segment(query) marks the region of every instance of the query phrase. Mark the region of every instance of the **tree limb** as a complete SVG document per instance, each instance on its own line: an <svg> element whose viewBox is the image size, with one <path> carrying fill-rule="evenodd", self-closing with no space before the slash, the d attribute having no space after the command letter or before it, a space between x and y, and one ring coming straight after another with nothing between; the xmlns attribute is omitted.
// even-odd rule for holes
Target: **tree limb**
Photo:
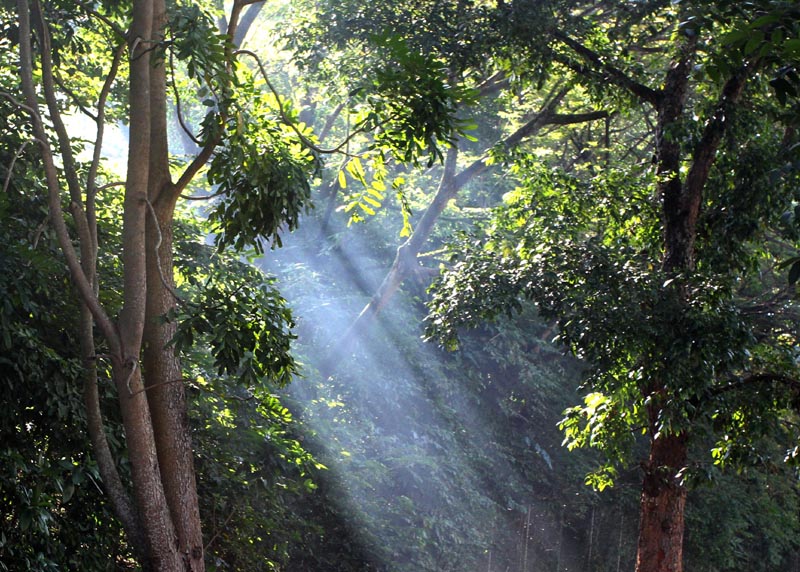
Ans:
<svg viewBox="0 0 800 572"><path fill-rule="evenodd" d="M583 59L593 66L595 72L601 72L604 78L614 84L625 89L642 100L656 107L660 104L663 95L662 91L653 89L632 79L619 69L606 62L603 57L572 38L560 30L554 30L554 37L577 53ZM572 68L579 73L588 71L578 68Z"/></svg>
<svg viewBox="0 0 800 572"><path fill-rule="evenodd" d="M17 150L14 155L7 169L7 173L6 178L3 185L2 191L4 194L7 193L10 183L13 171L14 166L16 162L22 154L30 141L24 141Z"/></svg>
<svg viewBox="0 0 800 572"><path fill-rule="evenodd" d="M79 260L74 250L61 205L61 191L52 150L48 143L48 137L38 111L38 103L32 75L33 66L32 59L30 17L28 3L24 0L17 0L20 41L20 72L23 92L26 102L26 108L29 112L33 131L40 148L48 191L48 205L56 236L63 252L73 281L80 294L81 298L88 307L109 345L111 352L117 357L121 356L121 349L115 326L106 313L94 292L94 288L84 273Z"/></svg>
<svg viewBox="0 0 800 572"><path fill-rule="evenodd" d="M437 220L448 204L469 181L489 169L486 154L456 175L458 148L454 145L448 152L437 192L411 235L398 249L392 265L378 289L347 330L329 350L320 367L323 378L329 376L351 348L356 339L377 316L397 291L404 280L417 269L417 256L430 235ZM513 133L498 143L506 148L513 148L549 124L567 125L604 118L608 112L598 111L581 114L556 114L555 110L568 92L567 87L557 90L537 114Z"/></svg>

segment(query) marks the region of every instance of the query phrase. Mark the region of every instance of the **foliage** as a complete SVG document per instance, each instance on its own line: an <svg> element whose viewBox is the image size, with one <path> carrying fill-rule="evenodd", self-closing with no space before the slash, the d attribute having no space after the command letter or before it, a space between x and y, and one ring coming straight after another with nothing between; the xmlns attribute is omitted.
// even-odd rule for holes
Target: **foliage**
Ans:
<svg viewBox="0 0 800 572"><path fill-rule="evenodd" d="M265 277L248 265L217 255L211 257L201 271L195 259L185 278L187 286L196 291L191 302L179 306L165 319L178 322L178 327L173 342L177 352L185 352L199 342L208 348L218 375L236 376L244 387L259 385L268 380L278 385L286 385L297 371L294 362L290 355L293 321L285 302L273 286L274 280Z"/></svg>
<svg viewBox="0 0 800 572"><path fill-rule="evenodd" d="M797 486L781 458L795 462L797 308L784 284L798 279L797 150L773 124L791 125L797 91L796 5L766 0L753 3L665 2L399 2L366 7L358 2L309 3L294 12L304 25L288 38L310 88L279 97L260 61L254 74L215 24L218 14L199 5L172 4L167 36L158 45L179 88L185 116L200 126L195 144L210 150L210 227L185 219L175 223L177 306L161 320L178 328L170 350L182 355L210 570L390 570L516 569L535 562L542 568L613 570L633 560L637 475L625 467L641 456L654 383L669 386L654 428L659 432L695 431L692 461L682 476L701 487L689 501L687 563L691 570L784 569L797 548ZM19 189L41 190L35 163L26 152L13 170L12 192L0 196L0 264L17 270L0 276L0 385L22 399L3 401L0 428L0 569L97 569L131 566L129 548L98 487L102 486L85 438L74 324L77 308L62 296L68 285L40 200ZM322 379L314 368L325 341L340 335L348 325L339 306L358 307L396 249L379 226L411 233L411 211L425 206L433 176L395 168L394 161L435 163L448 145L459 144L462 161L479 159L484 147L458 138L470 134L489 142L528 119L530 111L567 85L577 87L564 98L563 110L610 109L604 140L595 126L553 129L515 154L499 147L487 159L499 172L468 188L435 239L488 215L483 208L518 183L484 225L457 238L450 267L435 290L430 332L463 352L447 355L418 345L424 279L417 275L379 330L354 349L347 370ZM691 80L702 86L689 101L691 112L674 133L686 154L697 148L723 82L745 57L762 57L765 73L747 94L745 112L728 115L729 131L712 173L700 216L696 273L675 277L660 269L662 226L647 121L634 97L614 87L614 67L641 84L658 85L672 41L697 33L703 36ZM338 168L341 191L352 181L343 211L373 218L371 227L342 229L322 246L316 226L292 240L289 252L269 251L276 279L235 258L281 245L310 210L314 176L322 175L324 149L305 120L308 110L332 111L342 100L348 108L336 125L347 154ZM120 39L70 2L51 3L56 52L71 92L59 105L91 107L101 89L106 56ZM111 224L123 205L118 196L105 190L99 198L103 303L115 313L121 305L120 229ZM129 472L107 370L101 370L102 398L109 438L124 477ZM0 176L28 136L14 137L14 109L2 97ZM476 100L476 89L493 76L504 85L498 98ZM124 87L114 86L108 111L112 120L125 116ZM401 206L402 224L383 211L390 181ZM613 479L618 488L601 497L581 487L586 472L600 464L588 482L601 489ZM0 54L0 86L12 92L16 79ZM93 4L115 23L124 22L122 9L113 3ZM577 37L606 67L558 37ZM510 120L472 128L472 113ZM559 420L569 448L598 447L604 454L560 448ZM306 362L294 388L284 387L300 370L291 348ZM688 4L694 13L673 29L670 24ZM583 377L582 403L574 407L577 378ZM277 285L301 311L290 313ZM200 238L215 233L216 250Z"/></svg>
<svg viewBox="0 0 800 572"><path fill-rule="evenodd" d="M36 179L36 171L26 153L14 166L8 191L0 194L0 268L0 291L3 301L0 311L0 387L7 398L0 401L0 562L0 570L48 571L69 568L104 571L112 562L123 566L128 554L119 526L102 493L98 472L89 450L82 393L82 358L77 351L78 343L72 334L77 308L62 294L69 286L51 231L45 227L46 210L40 201L19 191ZM107 435L114 449L120 451L123 437L116 424ZM3 156L2 165L10 166L10 157ZM12 130L7 130L5 138L10 142ZM104 390L103 398L108 400L110 391Z"/></svg>

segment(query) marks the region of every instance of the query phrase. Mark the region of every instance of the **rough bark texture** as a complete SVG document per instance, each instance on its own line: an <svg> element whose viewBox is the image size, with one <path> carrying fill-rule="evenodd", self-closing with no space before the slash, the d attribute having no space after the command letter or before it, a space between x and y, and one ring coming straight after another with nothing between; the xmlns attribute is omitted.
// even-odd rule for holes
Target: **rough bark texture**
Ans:
<svg viewBox="0 0 800 572"><path fill-rule="evenodd" d="M678 435L661 432L659 426L661 399L670 389L662 384L655 384L648 392L653 403L649 406L651 442L649 458L644 468L640 506L640 520L636 572L682 572L682 546L684 530L684 511L686 491L677 476L686 461L687 437L684 433ZM663 202L665 255L662 267L671 275L676 276L691 270L693 257L690 245L684 238L687 222L678 211L683 189L680 173L681 159L680 139L676 130L683 115L688 92L689 76L697 41L689 38L681 46L677 57L668 70L662 94L658 101L658 121L656 139L658 186L657 191Z"/></svg>
<svg viewBox="0 0 800 572"><path fill-rule="evenodd" d="M650 456L646 464L642 487L638 549L636 563L636 572L682 572L682 550L684 530L684 511L687 491L678 480L677 473L685 464L687 456L686 435L666 435L656 437L651 444Z"/></svg>
<svg viewBox="0 0 800 572"><path fill-rule="evenodd" d="M180 570L181 561L177 546L175 529L168 508L160 473L153 426L143 381L140 357L145 320L146 297L147 293L145 235L148 206L149 157L151 145L150 136L150 77L151 65L147 41L151 36L153 17L153 0L137 0L133 6L133 21L130 32L130 133L123 220L123 275L124 301L119 323L122 353L114 367L114 376L119 396L130 460L136 507L147 538L149 559L146 565L155 571Z"/></svg>
<svg viewBox="0 0 800 572"><path fill-rule="evenodd" d="M744 91L747 66L732 76L722 90L718 105L706 124L703 135L690 157L691 162L685 181L681 181L680 170L683 161L679 131L689 90L689 76L696 48L696 36L685 40L667 74L663 90L658 100L657 151L658 193L662 201L664 253L662 268L680 286L695 269L696 261L695 245L699 213L706 184L728 121L727 116ZM670 434L660 431L659 418L668 413L660 410L660 401L672 390L663 384L657 384L647 392L654 401L649 410L652 438L649 458L644 467L636 572L682 572L682 546L685 524L683 517L687 491L679 480L679 473L686 463L689 435L685 432ZM687 291L681 289L680 296L689 304Z"/></svg>
<svg viewBox="0 0 800 572"><path fill-rule="evenodd" d="M132 5L132 22L124 44L117 49L97 102L97 143L88 175L79 174L61 114L59 98L54 77L48 25L38 0L17 0L20 47L20 71L25 104L43 159L51 220L82 305L80 320L81 349L85 359L85 400L89 433L109 500L124 528L144 570L156 572L198 572L204 570L202 538L190 436L186 420L186 403L179 360L167 346L175 327L162 324L160 318L174 306L173 286L172 227L175 203L183 189L211 155L216 142L209 142L173 186L168 167L165 65L151 59L160 51L151 49L165 21L165 0L135 0ZM122 309L117 320L112 320L100 302L96 268L98 247L95 196L104 118L104 107L123 57L129 57L129 112L130 136L122 222ZM97 359L109 359L118 395L132 477L132 499L122 483L104 431L97 384ZM93 321L105 340L107 356L95 356ZM232 12L230 34L234 34L240 11L250 3L235 2ZM64 194L70 197L69 209L76 235L71 235L62 206ZM49 115L47 123L40 116L39 94L43 94ZM67 188L62 189L56 155L61 163ZM46 124L54 130L56 138L51 137ZM249 23L259 10L251 10ZM34 69L42 72L35 82ZM35 60L32 47L40 49Z"/></svg>
<svg viewBox="0 0 800 572"><path fill-rule="evenodd" d="M92 446L93 453L98 466L104 488L114 512L119 519L138 557L145 557L146 544L143 532L127 491L121 481L105 432L99 398L97 371L91 314L84 304L81 309L80 325L81 331L81 351L85 360L84 383L84 399L87 421L87 430Z"/></svg>
<svg viewBox="0 0 800 572"><path fill-rule="evenodd" d="M152 217L148 224L147 240L148 252L147 320L145 329L144 364L148 399L156 442L160 472L170 513L176 529L180 551L185 564L185 570L200 571L204 569L202 536L193 462L192 446L186 415L186 400L180 363L172 348L166 347L174 334L174 324L164 322L159 318L173 308L175 301L161 278L161 274L171 282L172 264L171 249L172 235L168 216L156 210L161 226L160 230ZM161 239L160 260L155 257L156 246Z"/></svg>

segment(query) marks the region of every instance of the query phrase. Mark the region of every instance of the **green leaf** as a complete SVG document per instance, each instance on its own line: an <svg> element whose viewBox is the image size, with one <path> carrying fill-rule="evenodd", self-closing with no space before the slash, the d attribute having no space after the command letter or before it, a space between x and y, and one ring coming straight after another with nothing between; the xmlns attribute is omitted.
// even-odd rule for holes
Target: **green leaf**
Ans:
<svg viewBox="0 0 800 572"><path fill-rule="evenodd" d="M757 31L750 36L744 48L744 55L752 55L760 46L764 40L764 36L763 32Z"/></svg>
<svg viewBox="0 0 800 572"><path fill-rule="evenodd" d="M721 42L722 46L729 46L734 45L749 38L751 32L748 30L735 30L729 33L722 37Z"/></svg>
<svg viewBox="0 0 800 572"><path fill-rule="evenodd" d="M62 502L67 504L74 494L75 488L74 484L68 483L64 488L62 495Z"/></svg>
<svg viewBox="0 0 800 572"><path fill-rule="evenodd" d="M747 26L751 29L761 28L761 27L777 22L780 18L775 14L769 14L758 18L751 23Z"/></svg>
<svg viewBox="0 0 800 572"><path fill-rule="evenodd" d="M796 260L792 266L788 274L788 281L790 285L794 285L796 283L800 280L800 260Z"/></svg>
<svg viewBox="0 0 800 572"><path fill-rule="evenodd" d="M783 50L788 54L786 55L795 56L800 55L800 39L793 38L791 39L787 39L783 44Z"/></svg>

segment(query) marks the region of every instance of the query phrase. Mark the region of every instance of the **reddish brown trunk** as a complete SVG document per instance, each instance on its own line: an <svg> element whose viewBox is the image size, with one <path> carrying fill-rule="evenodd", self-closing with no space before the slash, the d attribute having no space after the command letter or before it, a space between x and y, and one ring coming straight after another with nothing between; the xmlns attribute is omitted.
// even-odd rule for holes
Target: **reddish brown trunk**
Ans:
<svg viewBox="0 0 800 572"><path fill-rule="evenodd" d="M638 548L635 572L682 572L682 550L684 527L684 512L686 497L686 489L680 482L678 474L686 462L687 452L686 436L682 434L656 437L651 444L650 457L646 466L642 487Z"/></svg>
<svg viewBox="0 0 800 572"><path fill-rule="evenodd" d="M687 459L687 433L669 434L661 431L659 419L663 413L658 404L669 389L657 383L646 392L654 400L649 409L651 443L649 458L645 465L640 504L640 517L636 572L682 572L682 552L686 490L680 482L679 474ZM657 190L662 202L664 220L664 252L663 269L671 276L678 276L694 268L693 241L696 217L689 217L683 206L685 202L684 187L681 178L682 151L677 133L682 118L689 89L690 71L696 48L696 37L685 39L666 76L664 86L658 101L658 123L656 136L657 154Z"/></svg>

